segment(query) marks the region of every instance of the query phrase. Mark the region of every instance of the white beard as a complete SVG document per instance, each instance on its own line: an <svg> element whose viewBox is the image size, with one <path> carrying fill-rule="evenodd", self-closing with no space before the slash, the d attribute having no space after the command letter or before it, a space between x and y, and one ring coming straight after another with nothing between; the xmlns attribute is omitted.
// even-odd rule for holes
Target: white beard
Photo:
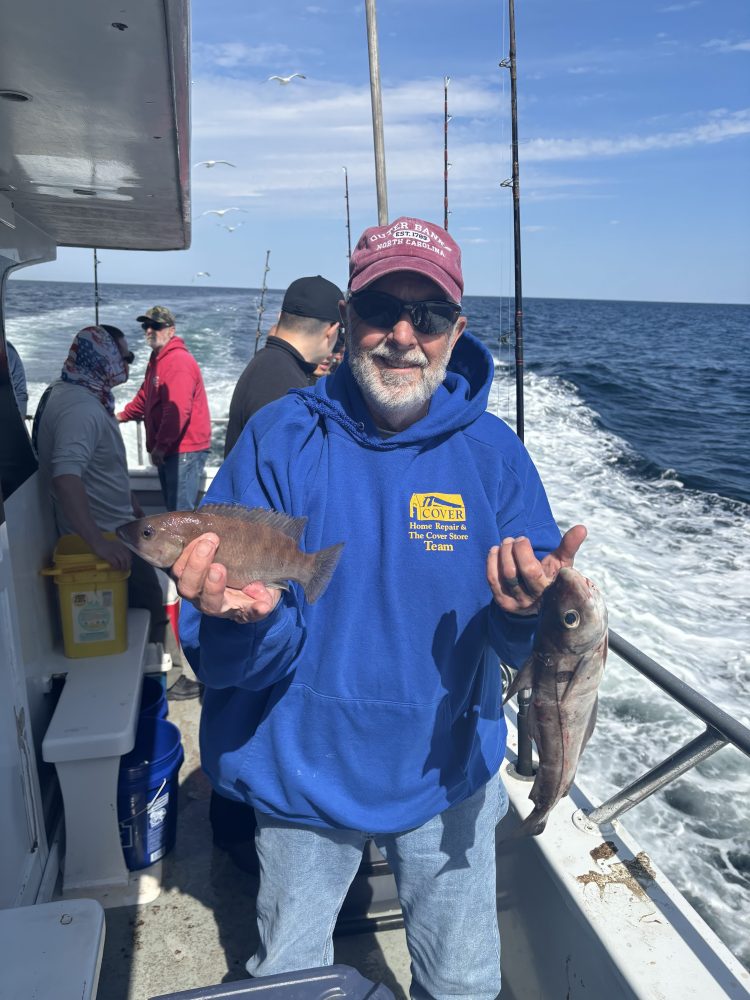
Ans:
<svg viewBox="0 0 750 1000"><path fill-rule="evenodd" d="M380 413L392 423L400 423L419 413L444 380L453 344L453 337L446 338L444 353L431 364L418 346L405 353L382 343L369 351L360 349L352 337L348 347L348 360L353 373L368 406L375 414ZM373 357L421 369L421 378L415 381L409 376L375 365Z"/></svg>

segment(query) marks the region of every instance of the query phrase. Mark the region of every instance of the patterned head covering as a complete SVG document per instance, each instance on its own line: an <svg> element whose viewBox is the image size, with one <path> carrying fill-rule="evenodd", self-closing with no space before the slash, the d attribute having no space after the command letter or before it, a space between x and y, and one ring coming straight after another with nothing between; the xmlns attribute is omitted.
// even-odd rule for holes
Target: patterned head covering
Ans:
<svg viewBox="0 0 750 1000"><path fill-rule="evenodd" d="M100 326L90 326L84 328L77 333L71 345L69 353L61 373L61 377L63 381L83 386L97 396L108 411L114 414L114 398L111 390L114 386L124 383L127 379L125 364L114 338Z"/></svg>

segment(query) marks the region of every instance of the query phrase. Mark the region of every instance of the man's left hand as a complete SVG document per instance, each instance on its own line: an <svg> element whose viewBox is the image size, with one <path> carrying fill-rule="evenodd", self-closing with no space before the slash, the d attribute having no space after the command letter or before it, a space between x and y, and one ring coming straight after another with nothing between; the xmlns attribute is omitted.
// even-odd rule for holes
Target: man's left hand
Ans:
<svg viewBox="0 0 750 1000"><path fill-rule="evenodd" d="M161 450L157 448L151 451L150 456L152 462L155 466L159 466L164 463L165 457L165 453Z"/></svg>
<svg viewBox="0 0 750 1000"><path fill-rule="evenodd" d="M568 530L555 550L539 561L536 557L530 542L527 537L505 538L500 546L494 546L489 552L487 562L487 578L495 601L502 609L511 614L530 615L538 613L543 592L555 579L561 568L572 566L577 552L587 535L587 529L582 525L576 525Z"/></svg>

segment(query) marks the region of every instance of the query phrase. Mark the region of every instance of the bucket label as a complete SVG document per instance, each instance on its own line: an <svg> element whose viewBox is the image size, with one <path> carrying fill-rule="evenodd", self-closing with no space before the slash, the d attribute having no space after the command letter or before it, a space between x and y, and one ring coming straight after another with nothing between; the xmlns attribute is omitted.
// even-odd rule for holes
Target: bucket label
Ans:
<svg viewBox="0 0 750 1000"><path fill-rule="evenodd" d="M159 828L164 824L167 816L167 808L169 800L169 793L166 793L154 801L148 812L149 829L152 830Z"/></svg>
<svg viewBox="0 0 750 1000"><path fill-rule="evenodd" d="M119 821L120 840L122 848L127 852L125 860L132 871L154 863L162 858L174 842L174 829L177 816L170 817L169 805L170 793L166 791L151 802L138 808L136 814L127 819ZM131 804L134 808L144 800L142 794L133 798ZM134 860L141 863L132 864Z"/></svg>
<svg viewBox="0 0 750 1000"><path fill-rule="evenodd" d="M75 643L90 643L115 640L114 591L105 589L93 591L76 591L71 594L73 626L73 639Z"/></svg>

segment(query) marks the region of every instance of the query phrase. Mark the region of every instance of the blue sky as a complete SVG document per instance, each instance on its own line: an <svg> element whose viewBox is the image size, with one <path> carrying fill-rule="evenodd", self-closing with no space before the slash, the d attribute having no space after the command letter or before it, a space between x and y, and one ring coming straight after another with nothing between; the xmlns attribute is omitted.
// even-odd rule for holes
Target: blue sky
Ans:
<svg viewBox="0 0 750 1000"><path fill-rule="evenodd" d="M750 6L743 0L516 0L524 295L532 296L719 302L750 302ZM266 250L271 250L269 285L281 289L299 275L319 272L340 284L346 283L347 238L343 165L348 170L352 240L377 219L364 4L338 0L276 0L264 4L235 0L192 0L192 160L227 159L237 166L192 167L193 242L188 252L159 254L101 251L100 281L259 287ZM510 174L509 77L497 64L507 53L507 16L503 0L377 0L390 219L409 213L441 223L443 214L443 77L449 76L450 231L463 248L466 293L492 296L512 291L511 194L499 183ZM25 273L31 279L90 280L91 251L61 250L58 262ZM306 76L282 87L267 76L295 72ZM232 206L244 209L219 218L201 212Z"/></svg>

